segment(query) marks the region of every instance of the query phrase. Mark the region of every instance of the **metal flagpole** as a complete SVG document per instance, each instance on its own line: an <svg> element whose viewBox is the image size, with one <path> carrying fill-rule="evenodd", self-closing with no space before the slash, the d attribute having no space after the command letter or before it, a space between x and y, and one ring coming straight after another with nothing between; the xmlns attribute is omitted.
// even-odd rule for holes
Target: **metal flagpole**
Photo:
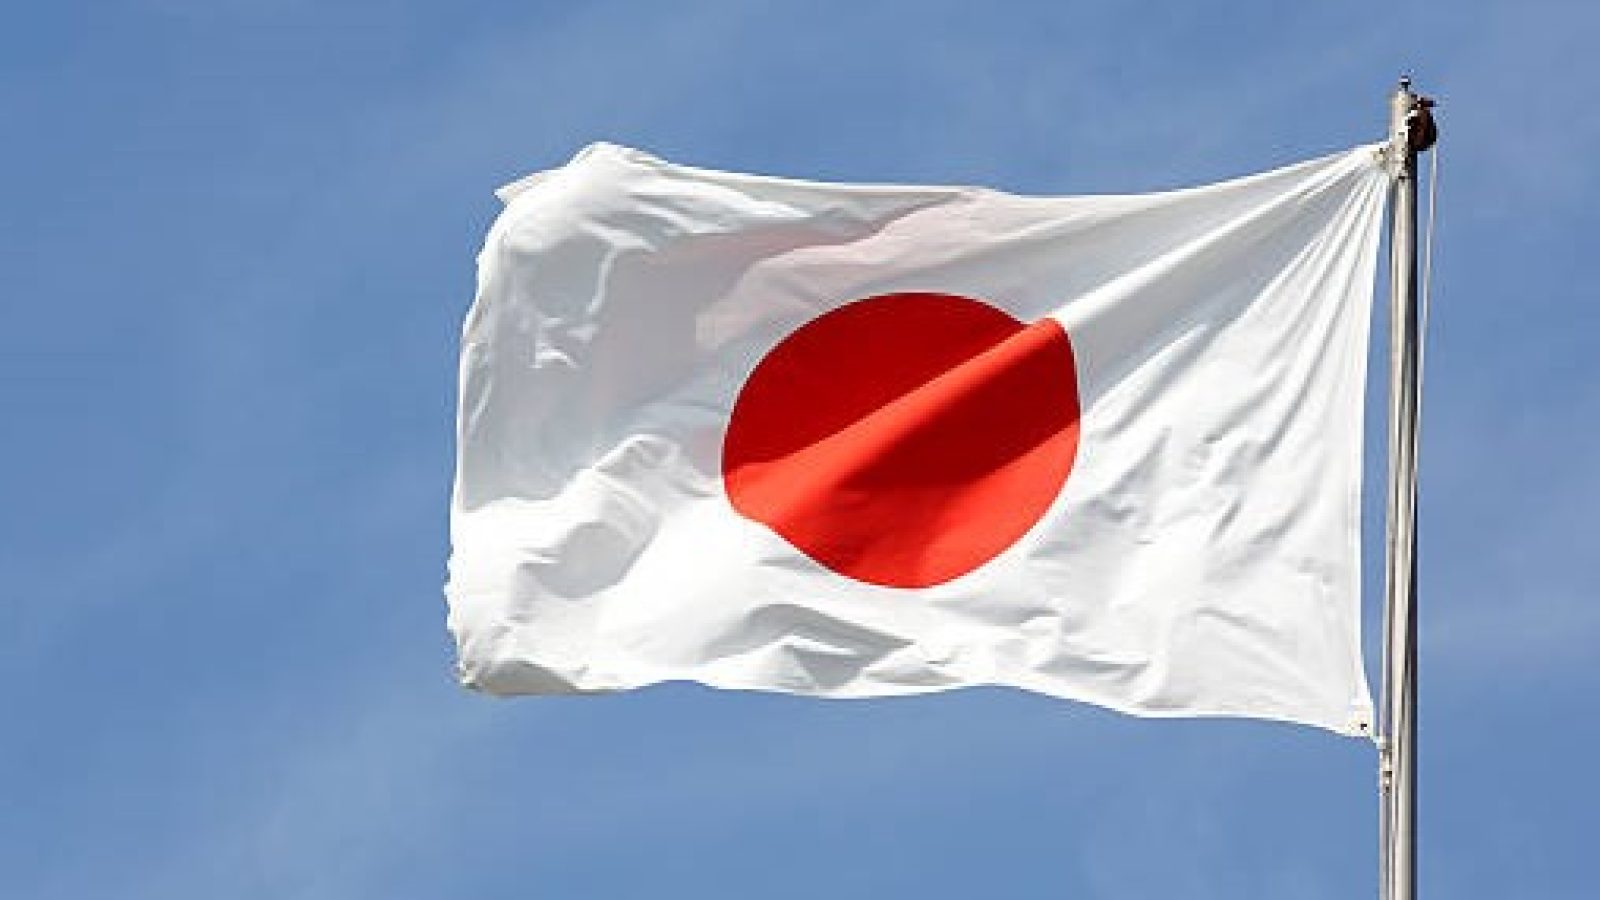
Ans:
<svg viewBox="0 0 1600 900"><path fill-rule="evenodd" d="M1391 290L1390 325L1390 390L1388 443L1388 497L1386 515L1386 595L1382 725L1379 738L1381 896L1387 900L1414 900L1416 884L1416 714L1417 680L1416 543L1418 367L1419 336L1416 244L1417 154L1433 145L1436 133L1430 112L1431 101L1412 92L1409 80L1403 77L1391 98L1389 159L1394 175L1389 237Z"/></svg>

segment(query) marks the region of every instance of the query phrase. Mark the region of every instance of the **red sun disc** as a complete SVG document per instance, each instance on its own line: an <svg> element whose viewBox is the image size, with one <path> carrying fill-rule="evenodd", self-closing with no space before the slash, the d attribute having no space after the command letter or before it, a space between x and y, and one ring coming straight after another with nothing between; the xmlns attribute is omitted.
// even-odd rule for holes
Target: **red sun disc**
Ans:
<svg viewBox="0 0 1600 900"><path fill-rule="evenodd" d="M975 570L1019 540L1054 502L1072 467L1078 444L1080 411L1073 348L1065 331L1052 318L1026 325L983 301L937 293L896 293L867 298L825 313L787 336L758 363L736 400L723 445L722 469L727 496L737 512L772 529L812 559L840 574L871 584L910 588L936 585Z"/></svg>

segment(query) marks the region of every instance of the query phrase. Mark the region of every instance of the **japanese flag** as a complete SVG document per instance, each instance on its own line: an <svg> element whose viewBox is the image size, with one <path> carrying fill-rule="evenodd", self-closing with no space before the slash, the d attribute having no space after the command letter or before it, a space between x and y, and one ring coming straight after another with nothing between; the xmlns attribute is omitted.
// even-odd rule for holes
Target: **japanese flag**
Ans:
<svg viewBox="0 0 1600 900"><path fill-rule="evenodd" d="M448 601L465 684L499 694L619 690L669 680L837 697L883 696L998 683L1150 716L1238 715L1299 722L1357 735L1371 729L1372 706L1359 653L1359 492L1364 365L1377 242L1389 178L1372 146L1213 186L1138 196L1030 197L973 188L828 184L691 169L614 145L593 145L565 166L510 185L479 260L479 290L465 327Z"/></svg>

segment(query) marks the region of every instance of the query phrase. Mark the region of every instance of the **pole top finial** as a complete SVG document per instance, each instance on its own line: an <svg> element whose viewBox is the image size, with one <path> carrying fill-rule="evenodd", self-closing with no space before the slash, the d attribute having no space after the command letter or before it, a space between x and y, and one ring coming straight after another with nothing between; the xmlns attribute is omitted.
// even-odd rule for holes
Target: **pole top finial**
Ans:
<svg viewBox="0 0 1600 900"><path fill-rule="evenodd" d="M1412 89L1412 80L1409 73L1403 73L1398 80L1398 87L1390 99L1391 117L1391 137L1398 139L1403 134L1403 146L1414 154L1431 148L1437 140L1438 130L1431 111L1435 104L1432 98L1419 95Z"/></svg>

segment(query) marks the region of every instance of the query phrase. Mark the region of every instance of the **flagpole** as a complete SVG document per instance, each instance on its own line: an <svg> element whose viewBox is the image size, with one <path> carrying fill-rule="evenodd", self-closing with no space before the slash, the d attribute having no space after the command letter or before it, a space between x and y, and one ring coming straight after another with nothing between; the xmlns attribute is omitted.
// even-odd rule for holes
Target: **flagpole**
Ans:
<svg viewBox="0 0 1600 900"><path fill-rule="evenodd" d="M1382 722L1379 737L1380 803L1380 889L1383 900L1414 900L1416 887L1416 735L1417 673L1416 544L1418 365L1419 331L1417 296L1417 154L1431 146L1436 135L1429 109L1431 102L1413 92L1408 78L1402 78L1391 99L1389 158L1394 175L1389 236L1391 293L1390 318L1390 390L1388 443L1388 498L1386 514L1386 592Z"/></svg>

